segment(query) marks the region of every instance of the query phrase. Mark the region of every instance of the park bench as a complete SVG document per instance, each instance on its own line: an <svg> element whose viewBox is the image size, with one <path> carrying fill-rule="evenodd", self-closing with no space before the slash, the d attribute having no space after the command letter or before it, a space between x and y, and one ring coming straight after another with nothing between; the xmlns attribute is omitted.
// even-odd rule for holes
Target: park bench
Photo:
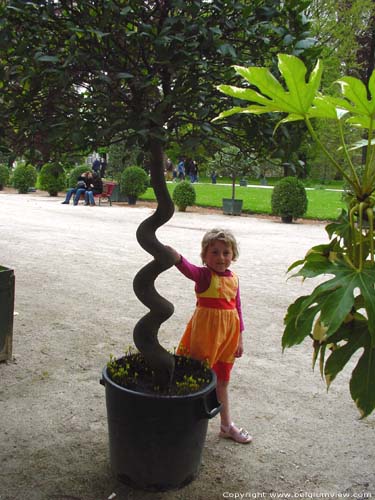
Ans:
<svg viewBox="0 0 375 500"><path fill-rule="evenodd" d="M105 182L107 181L103 182L103 192L99 194L94 194L94 198L99 200L99 204L100 206L102 202L108 202L112 207L112 202L111 197L116 184L115 182ZM80 197L80 200L84 200L85 196L83 192Z"/></svg>
<svg viewBox="0 0 375 500"><path fill-rule="evenodd" d="M94 194L94 198L97 198L99 201L99 206L104 201L109 203L112 207L112 203L111 196L116 185L116 183L112 182L103 182L103 192L100 194Z"/></svg>

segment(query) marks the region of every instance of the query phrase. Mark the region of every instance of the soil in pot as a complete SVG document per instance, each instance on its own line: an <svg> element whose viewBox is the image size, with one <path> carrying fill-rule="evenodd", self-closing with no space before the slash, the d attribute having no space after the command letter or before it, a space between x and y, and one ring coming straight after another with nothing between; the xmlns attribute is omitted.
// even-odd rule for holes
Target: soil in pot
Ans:
<svg viewBox="0 0 375 500"><path fill-rule="evenodd" d="M191 358L180 356L175 356L175 368L170 387L163 389L155 385L154 378L154 373L146 363L141 353L137 352L132 352L121 358L115 359L112 358L107 367L109 377L117 384L128 389L142 392L148 394L152 394L176 396L193 393L206 387L211 381L211 371L207 365Z"/></svg>

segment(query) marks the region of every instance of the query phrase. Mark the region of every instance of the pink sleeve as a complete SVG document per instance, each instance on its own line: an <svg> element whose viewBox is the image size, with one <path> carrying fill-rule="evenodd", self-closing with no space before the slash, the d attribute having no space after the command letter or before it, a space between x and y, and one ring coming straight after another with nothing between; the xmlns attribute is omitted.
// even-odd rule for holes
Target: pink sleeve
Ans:
<svg viewBox="0 0 375 500"><path fill-rule="evenodd" d="M206 290L209 286L211 277L211 273L209 269L205 267L201 266L197 266L191 263L185 258L181 255L181 260L176 266L178 270L188 278L195 282L196 284L195 288L196 292L200 293Z"/></svg>

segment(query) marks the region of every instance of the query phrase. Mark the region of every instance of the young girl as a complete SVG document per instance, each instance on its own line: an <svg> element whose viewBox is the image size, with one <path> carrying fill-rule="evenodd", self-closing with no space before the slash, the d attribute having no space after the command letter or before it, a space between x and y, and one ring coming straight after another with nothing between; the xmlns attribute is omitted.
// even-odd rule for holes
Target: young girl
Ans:
<svg viewBox="0 0 375 500"><path fill-rule="evenodd" d="M202 241L201 256L204 267L198 267L189 262L174 249L167 247L173 256L176 267L188 278L195 282L195 291L197 299L197 305L193 315L188 324L178 347L177 354L182 355L188 355L195 359L206 360L215 372L217 376L217 391L218 399L222 403L220 437L229 438L239 443L247 444L253 440L246 430L237 427L231 420L229 406L228 388L231 370L236 357L241 357L243 353L242 333L244 329L241 308L238 277L229 269L230 263L238 258L238 248L237 243L231 231L224 229L212 229L205 234Z"/></svg>

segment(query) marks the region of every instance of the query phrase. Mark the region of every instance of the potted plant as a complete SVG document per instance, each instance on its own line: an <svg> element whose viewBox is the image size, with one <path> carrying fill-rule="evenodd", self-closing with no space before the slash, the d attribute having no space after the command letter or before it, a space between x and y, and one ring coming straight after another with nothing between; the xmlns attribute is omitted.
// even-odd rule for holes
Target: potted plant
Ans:
<svg viewBox="0 0 375 500"><path fill-rule="evenodd" d="M188 206L194 205L196 198L196 192L192 184L188 181L183 181L177 184L173 192L172 198L179 211L185 211Z"/></svg>
<svg viewBox="0 0 375 500"><path fill-rule="evenodd" d="M236 181L239 175L243 176L249 169L251 163L236 146L227 146L215 154L213 158L209 163L213 170L220 175L230 176L232 188L231 193L231 198L223 198L223 213L226 215L241 215L242 210L243 200L235 198L236 190Z"/></svg>
<svg viewBox="0 0 375 500"><path fill-rule="evenodd" d="M65 173L63 168L60 164L56 163L45 163L40 172L38 181L40 189L48 192L50 196L57 196L59 191L63 191L66 187L66 178Z"/></svg>
<svg viewBox="0 0 375 500"><path fill-rule="evenodd" d="M132 166L125 168L121 176L120 184L120 188L121 192L125 194L128 200L128 204L132 205L136 204L136 200L141 194L145 193L149 185L149 181L148 176L144 169L140 167L136 166Z"/></svg>
<svg viewBox="0 0 375 500"><path fill-rule="evenodd" d="M307 209L307 199L305 187L302 182L295 177L288 176L290 177L285 177L276 183L272 193L271 200L272 213L281 217L282 222L287 223L292 223L293 220L304 215Z"/></svg>
<svg viewBox="0 0 375 500"><path fill-rule="evenodd" d="M22 162L18 165L16 167L13 172L12 180L13 186L17 189L20 194L24 194L28 192L31 187L34 186L37 179L37 172L34 166Z"/></svg>
<svg viewBox="0 0 375 500"><path fill-rule="evenodd" d="M151 171L151 181L158 203L156 211L139 225L136 235L140 246L154 258L135 275L133 286L136 296L150 311L136 323L133 333L133 339L139 353L129 353L122 358L110 362L103 370L101 383L105 386L109 436L110 454L112 469L119 480L132 486L146 490L161 491L180 488L192 481L198 473L209 420L221 410L216 397L216 377L213 370L205 368L203 363L173 355L160 345L157 336L161 324L173 314L174 308L172 304L157 293L153 283L160 274L173 265L173 259L156 237L156 231L174 215L174 205L169 193L164 176L164 157L161 143L155 138L150 145L154 160ZM189 390L185 394L171 390L184 380ZM119 380L125 381L120 385Z"/></svg>
<svg viewBox="0 0 375 500"><path fill-rule="evenodd" d="M284 82L278 81L267 68L255 67L235 67L237 73L246 80L247 89L222 85L218 89L228 95L251 102L246 108L236 107L221 114L218 118L222 119L236 113L286 113L283 123L303 120L312 137L348 185L347 206L337 221L328 224L326 228L330 241L312 248L305 257L289 266L289 271L299 268L296 275L305 278L319 277L322 281L311 294L299 297L288 309L285 319L285 328L282 339L283 348L298 344L307 338L311 338L314 364L319 357L320 368L328 387L356 353L360 351L350 382L350 393L359 410L362 417L369 415L375 407L375 301L374 216L375 193L374 136L375 114L375 71L370 77L367 86L357 78L345 76L337 80L341 93L341 98L319 93L323 65L319 60L307 80L305 64L298 58L280 53L278 66ZM318 135L314 126L314 119L330 120L338 129L341 145L338 151L331 151ZM344 126L357 128L366 137L349 146L345 141ZM365 147L366 151L364 166L360 165L361 157L356 161L356 151Z"/></svg>

